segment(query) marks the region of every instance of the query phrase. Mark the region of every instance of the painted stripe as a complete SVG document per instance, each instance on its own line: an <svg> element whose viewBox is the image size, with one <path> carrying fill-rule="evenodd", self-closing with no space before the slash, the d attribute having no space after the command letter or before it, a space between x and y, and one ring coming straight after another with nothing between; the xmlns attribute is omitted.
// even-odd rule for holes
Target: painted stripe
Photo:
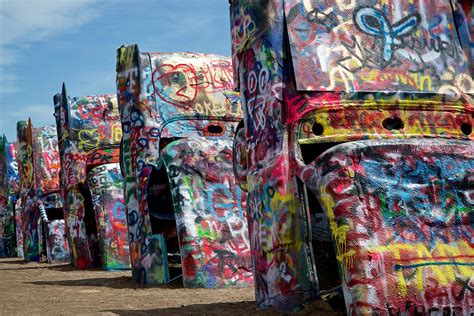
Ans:
<svg viewBox="0 0 474 316"><path fill-rule="evenodd" d="M396 264L394 267L395 270L399 270L406 269L416 268L424 266L436 265L437 266L446 265L465 266L474 266L474 263L462 262L426 262L428 263L423 263L408 265L400 265Z"/></svg>

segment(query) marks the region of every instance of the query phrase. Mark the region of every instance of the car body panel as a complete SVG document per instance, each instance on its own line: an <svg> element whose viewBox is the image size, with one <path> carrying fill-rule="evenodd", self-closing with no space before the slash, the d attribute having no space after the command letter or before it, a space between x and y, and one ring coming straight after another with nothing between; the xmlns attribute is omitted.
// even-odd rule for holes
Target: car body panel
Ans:
<svg viewBox="0 0 474 316"><path fill-rule="evenodd" d="M42 220L41 227L44 232L40 238L45 240L46 249L45 253L48 263L70 263L68 242L65 238L64 223L63 202L60 193L60 164L56 126L46 126L32 129L33 143L33 163L35 183L35 203ZM57 214L49 214L55 218L48 218L48 212L52 212Z"/></svg>
<svg viewBox="0 0 474 316"><path fill-rule="evenodd" d="M438 239L445 246L460 245L445 251L450 263L445 263L447 278L437 270L436 265L394 270L394 261L378 257L377 265L359 256L362 248L380 244L375 233L364 239L354 239L358 232L373 229L356 223L384 218L381 206L369 192L376 183L381 191L386 184L399 180L399 189L403 191L416 179L416 165L425 169L435 183L450 183L450 196L472 194L465 188L472 184L472 154L472 75L468 70L468 51L455 29L458 25L448 2L404 1L303 1L283 0L256 2L235 0L230 5L233 64L244 109L244 126L234 143L234 168L241 187L248 189L249 228L255 272L256 298L259 306L293 310L333 289L322 288L323 279L327 276L327 264L319 262L321 253L316 231L330 232L340 279L348 314L371 313L446 311L472 313L472 295L463 289L471 286L466 275L472 272L473 243L466 235L472 228L472 216L463 214L466 207L472 207L472 200L454 198L454 213L464 224L455 238L448 228L452 223L440 213L439 205L431 201L444 201L441 191L430 191L426 200L419 202L410 191L403 197L420 204L414 209L397 204L415 221L420 211L439 214L439 225L445 228ZM440 248L426 240L418 241L401 226L395 227L396 217L379 224L393 235L408 236L405 245L429 250L425 257L438 256ZM385 38L396 36L393 30L414 16L417 32L404 34L401 30L393 45L367 33L367 29L391 25ZM444 62L424 63L408 58L402 41L430 43L409 49ZM394 165L407 161L410 175L377 170L393 160ZM367 65L371 58L358 58L361 52L383 61L386 46L392 50L387 62ZM362 172L373 161L379 162L365 175L367 183L362 184L353 179L354 172ZM431 280L426 292L420 282L403 284L408 275ZM451 165L460 168L459 179L441 170L443 165ZM383 247L397 249L400 239L385 239ZM326 157L317 164L325 173L319 173L308 166L319 157ZM322 229L313 223L320 214L326 218L326 228ZM397 190L385 191L387 201L396 201ZM349 254L347 247L358 241L362 247ZM365 31L358 30L357 19L366 21ZM368 203L373 209L369 214L361 212ZM362 153L371 149L374 153L365 157ZM444 50L434 45L440 39ZM458 251L468 255L457 259ZM428 79L426 71L436 75ZM339 154L330 156L331 148ZM352 46L362 41L363 47ZM379 280L385 284L382 292ZM346 61L337 59L351 57Z"/></svg>
<svg viewBox="0 0 474 316"><path fill-rule="evenodd" d="M66 202L65 209L65 216L70 247L74 265L80 269L85 269L100 265L107 270L116 269L125 269L129 267L128 248L122 245L127 244L127 234L123 235L123 220L105 216L113 211L114 204L109 201L121 202L120 194L122 190L121 175L111 183L105 181L104 187L88 186L88 177L101 176L92 170L103 165L118 163L119 157L119 145L122 133L120 124L116 97L112 95L100 95L72 98L68 96L64 83L62 92L54 97L56 123L58 131L62 171L61 179L62 187L62 193ZM111 244L110 234L120 237L120 251L128 254L115 257L109 255L115 252L116 244ZM96 200L102 198L103 213L98 207L94 213L94 202L92 199L97 192Z"/></svg>
<svg viewBox="0 0 474 316"><path fill-rule="evenodd" d="M172 195L182 262L184 285L190 287L223 287L233 285L244 286L253 281L250 262L248 233L246 227L245 211L243 208L245 195L235 182L232 173L232 143L230 139L214 139L194 136L188 139L183 139L173 142L162 149L160 160L162 167L167 169L172 190Z"/></svg>
<svg viewBox="0 0 474 316"><path fill-rule="evenodd" d="M15 211L14 206L17 200L18 188L18 169L16 161L16 148L15 143L9 143L4 135L0 137L0 231L0 257L13 257L17 255L17 244L15 217Z"/></svg>
<svg viewBox="0 0 474 316"><path fill-rule="evenodd" d="M123 198L123 180L120 169L119 163L108 163L92 168L88 173L88 184L91 191L94 211L97 220L99 245L101 249L102 261L104 269L109 270L130 269L130 259L127 227L125 209Z"/></svg>
<svg viewBox="0 0 474 316"><path fill-rule="evenodd" d="M20 195L22 210L21 220L23 239L23 244L24 258L26 262L33 261L40 261L40 255L42 250L41 235L41 230L40 215L35 202L35 185L33 159L33 141L31 120L27 121L19 121L17 124L18 150L18 163L20 190Z"/></svg>
<svg viewBox="0 0 474 316"><path fill-rule="evenodd" d="M229 223L238 224L238 232L226 243L221 246L231 253L227 256L218 256L214 238L219 238L230 225L222 223L208 214L203 218L199 217L197 209L206 209L205 193L190 186L199 202L193 209L191 201L180 200L179 196L184 195L185 186L180 184L183 179L198 183L200 178L195 174L212 172L206 169L198 170L192 174L180 173L184 178L175 183L168 178L163 185L173 192L174 210L157 209L149 209L148 198L158 201L163 195L154 196L148 190L153 174L177 163L172 160L179 159L179 153L167 152L167 161L160 161L161 150L175 148L180 144L184 150L194 143L200 148L207 145L207 137L218 138L220 142L231 140L241 114L238 95L232 91L232 71L229 59L221 56L189 53L140 53L136 45L119 47L117 54L117 92L124 134L121 153L122 167L126 181L126 204L128 219L133 277L138 282L146 284L164 284L170 281L169 264L166 254L171 251L165 244L172 239L152 230L154 220L167 220L176 226L177 234L181 236L181 264L184 285L190 287L211 287L242 286L251 284L249 252L243 244L240 249L230 249L238 241L247 242L245 213L234 215ZM207 184L211 191L224 185L218 182L226 178L225 187L235 194L228 197L232 200L241 196L240 189L235 186L231 169L224 168L218 178ZM226 262L237 254L241 256L244 269L232 269ZM206 168L213 164L211 157L196 158L200 168ZM217 226L206 234L202 228L214 221ZM235 202L239 209L245 210L245 206ZM209 263L206 272L203 263L206 259ZM185 163L178 168L186 168ZM206 183L201 177L202 186ZM235 262L229 262L233 267Z"/></svg>

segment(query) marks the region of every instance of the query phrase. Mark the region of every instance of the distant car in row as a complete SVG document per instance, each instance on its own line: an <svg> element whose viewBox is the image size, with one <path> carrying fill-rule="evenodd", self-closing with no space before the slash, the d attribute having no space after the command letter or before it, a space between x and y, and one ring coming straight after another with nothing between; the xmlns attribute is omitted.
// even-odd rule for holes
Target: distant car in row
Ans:
<svg viewBox="0 0 474 316"><path fill-rule="evenodd" d="M18 198L18 169L16 159L16 143L9 143L5 135L0 135L0 257L13 257L17 256L22 257L22 248L17 245L22 243L22 236L17 235L15 216L15 205Z"/></svg>
<svg viewBox="0 0 474 316"><path fill-rule="evenodd" d="M54 126L47 126L39 128L33 128L31 120L25 121L19 121L17 125L18 141L18 162L20 190L20 198L21 220L23 243L23 254L26 261L47 261L51 263L69 262L69 251L68 244L65 238L64 221L62 209L63 203L59 191L59 157L56 130Z"/></svg>
<svg viewBox="0 0 474 316"><path fill-rule="evenodd" d="M64 212L67 225L68 237L72 250L73 264L80 269L96 267L101 267L106 270L130 269L130 259L125 211L123 201L123 181L119 167L119 146L122 133L120 124L116 98L114 95L100 95L72 98L68 96L66 88L63 83L62 93L54 96L55 114L57 124L61 162L61 178L63 198L66 202Z"/></svg>

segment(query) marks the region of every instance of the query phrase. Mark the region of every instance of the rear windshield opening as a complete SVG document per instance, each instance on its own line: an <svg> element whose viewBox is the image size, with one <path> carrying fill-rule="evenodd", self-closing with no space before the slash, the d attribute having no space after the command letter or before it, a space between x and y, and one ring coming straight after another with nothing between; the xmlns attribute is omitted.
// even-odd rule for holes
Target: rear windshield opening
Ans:
<svg viewBox="0 0 474 316"><path fill-rule="evenodd" d="M329 142L327 143L322 143L304 144L300 144L300 146L302 158L305 164L308 164L312 162L318 157L326 151L340 143L333 142Z"/></svg>
<svg viewBox="0 0 474 316"><path fill-rule="evenodd" d="M168 181L168 177L164 168L159 169L161 170L154 169L151 173L147 189L147 200L150 217L151 226L153 234L162 234L166 242L166 246L168 259L168 266L171 280L175 278L181 274L181 259L177 231L176 222L171 192Z"/></svg>
<svg viewBox="0 0 474 316"><path fill-rule="evenodd" d="M97 224L95 215L93 205L91 194L89 188L85 185L80 185L80 191L84 198L84 222L85 226L86 234L88 238L89 248L92 257L93 263L93 267L101 267L103 262L102 261L102 253L100 249L99 241L99 237L97 229Z"/></svg>

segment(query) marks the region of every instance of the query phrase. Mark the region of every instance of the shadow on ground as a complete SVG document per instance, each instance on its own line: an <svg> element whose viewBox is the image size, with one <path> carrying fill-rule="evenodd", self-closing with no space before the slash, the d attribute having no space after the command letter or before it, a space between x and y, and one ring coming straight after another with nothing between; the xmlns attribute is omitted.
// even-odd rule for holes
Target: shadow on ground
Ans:
<svg viewBox="0 0 474 316"><path fill-rule="evenodd" d="M127 316L158 315L242 315L295 315L346 315L342 312L337 312L333 310L327 305L321 301L312 303L306 307L303 311L292 313L285 313L272 309L263 310L256 308L256 301L244 301L236 303L225 303L203 304L186 305L186 306L145 310L106 310L101 312L107 312Z"/></svg>
<svg viewBox="0 0 474 316"><path fill-rule="evenodd" d="M22 259L5 258L1 258L0 261L0 263L5 264L25 264L26 262Z"/></svg>
<svg viewBox="0 0 474 316"><path fill-rule="evenodd" d="M211 313L217 315L247 315L251 313L255 313L257 311L255 302L241 302L239 303L225 303L203 304L188 305L180 307L163 308L147 310L108 310L102 312L110 312L119 315L135 316L148 315L205 315Z"/></svg>
<svg viewBox="0 0 474 316"><path fill-rule="evenodd" d="M137 288L137 284L133 281L131 277L125 276L113 278L90 278L71 280L42 281L27 282L30 284L44 286L77 286L88 287L86 286L94 287L98 287L103 286L112 288L116 289Z"/></svg>
<svg viewBox="0 0 474 316"><path fill-rule="evenodd" d="M0 268L0 271L28 270L45 269L56 271L68 272L73 271L80 271L70 263L58 263L50 264L46 262L38 262L34 261L28 262L22 259L8 258L0 258L0 264L4 264L17 265L17 267L13 268ZM83 271L105 271L100 268L90 268Z"/></svg>
<svg viewBox="0 0 474 316"><path fill-rule="evenodd" d="M1 262L10 264L14 263L18 265L18 264L22 264L22 266L21 267L11 268L0 268L0 271L6 271L25 270L29 270L46 269L66 272L76 270L69 264L56 265L52 265L45 263L40 263L41 265L35 262L36 263L27 263L23 261L19 262Z"/></svg>
<svg viewBox="0 0 474 316"><path fill-rule="evenodd" d="M121 277L103 278L88 278L72 280L43 281L27 282L30 284L42 286L69 286L88 287L86 286L94 287L98 287L102 286L117 289L128 289L147 288L151 287L135 283L131 276L119 276ZM182 284L178 282L176 282L167 285L159 286L160 289L178 289L183 288Z"/></svg>

